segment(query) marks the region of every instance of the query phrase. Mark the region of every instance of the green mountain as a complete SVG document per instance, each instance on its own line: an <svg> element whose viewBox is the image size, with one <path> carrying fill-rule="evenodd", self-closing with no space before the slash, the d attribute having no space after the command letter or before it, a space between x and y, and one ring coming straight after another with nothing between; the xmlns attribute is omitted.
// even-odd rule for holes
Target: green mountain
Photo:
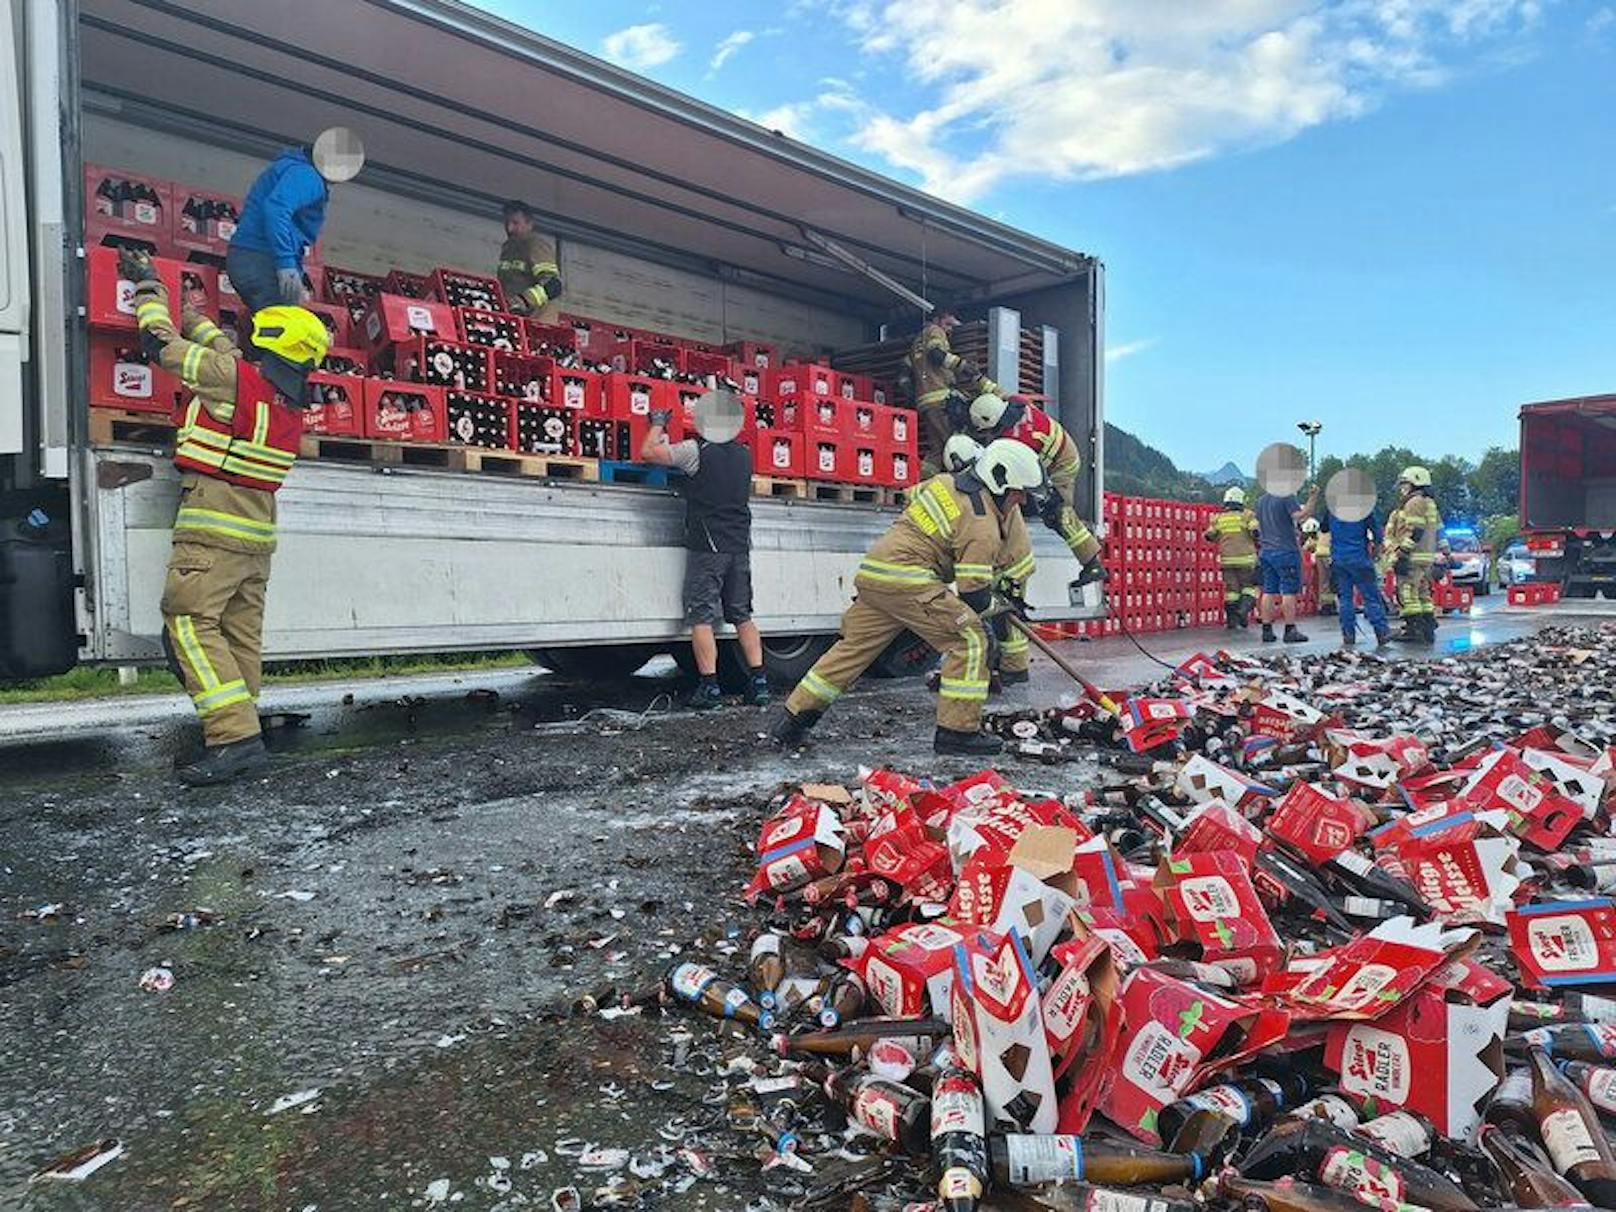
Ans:
<svg viewBox="0 0 1616 1212"><path fill-rule="evenodd" d="M1186 501L1217 501L1222 493L1199 474L1181 471L1166 455L1112 424L1107 423L1105 429L1105 490L1123 494Z"/></svg>

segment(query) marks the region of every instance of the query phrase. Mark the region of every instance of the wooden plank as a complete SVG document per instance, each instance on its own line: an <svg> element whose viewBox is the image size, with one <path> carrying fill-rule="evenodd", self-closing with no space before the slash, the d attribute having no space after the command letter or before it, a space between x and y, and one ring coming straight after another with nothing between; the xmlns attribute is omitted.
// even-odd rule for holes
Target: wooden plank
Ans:
<svg viewBox="0 0 1616 1212"><path fill-rule="evenodd" d="M807 499L809 495L809 486L806 480L753 475L752 481L752 495L785 499Z"/></svg>
<svg viewBox="0 0 1616 1212"><path fill-rule="evenodd" d="M91 444L95 446L122 444L171 449L175 438L175 428L171 417L164 413L92 407L89 411Z"/></svg>
<svg viewBox="0 0 1616 1212"><path fill-rule="evenodd" d="M456 468L483 474L566 480L581 482L599 482L598 460L565 456L531 454L466 446L446 448Z"/></svg>

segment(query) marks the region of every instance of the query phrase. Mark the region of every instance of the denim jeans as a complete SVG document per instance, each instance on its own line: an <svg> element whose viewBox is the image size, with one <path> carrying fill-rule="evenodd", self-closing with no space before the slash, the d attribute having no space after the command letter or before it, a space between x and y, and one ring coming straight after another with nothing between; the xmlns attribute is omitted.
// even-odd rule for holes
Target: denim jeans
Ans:
<svg viewBox="0 0 1616 1212"><path fill-rule="evenodd" d="M1379 580L1372 563L1368 561L1344 563L1337 559L1332 570L1338 598L1339 619L1343 635L1354 635L1356 630L1355 590L1363 596L1365 613L1375 634L1379 636L1388 630L1388 620Z"/></svg>
<svg viewBox="0 0 1616 1212"><path fill-rule="evenodd" d="M228 250L225 269L233 289L242 300L250 315L281 302L274 258L271 254L232 245Z"/></svg>

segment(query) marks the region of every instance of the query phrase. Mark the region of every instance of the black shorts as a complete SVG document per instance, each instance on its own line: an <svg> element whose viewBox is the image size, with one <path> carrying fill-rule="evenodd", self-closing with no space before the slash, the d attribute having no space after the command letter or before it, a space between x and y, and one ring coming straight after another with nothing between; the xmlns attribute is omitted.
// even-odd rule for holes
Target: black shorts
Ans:
<svg viewBox="0 0 1616 1212"><path fill-rule="evenodd" d="M688 551L684 585L685 616L687 624L717 626L722 622L738 625L752 619L752 591L749 552L732 553L703 551Z"/></svg>

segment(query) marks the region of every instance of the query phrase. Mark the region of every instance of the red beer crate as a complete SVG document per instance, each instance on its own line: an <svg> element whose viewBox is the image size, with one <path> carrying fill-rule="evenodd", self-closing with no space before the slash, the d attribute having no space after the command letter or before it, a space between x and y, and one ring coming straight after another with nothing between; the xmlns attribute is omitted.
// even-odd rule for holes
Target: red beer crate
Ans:
<svg viewBox="0 0 1616 1212"><path fill-rule="evenodd" d="M664 384L664 398L670 398L673 403L666 405L672 409L674 417L680 421L682 432L689 433L694 432L696 404L707 391L705 387L682 383Z"/></svg>
<svg viewBox="0 0 1616 1212"><path fill-rule="evenodd" d="M367 376L369 371L368 359L364 351L351 348L333 347L327 350L326 357L321 366L321 371L330 374L363 378Z"/></svg>
<svg viewBox="0 0 1616 1212"><path fill-rule="evenodd" d="M838 396L838 377L836 372L827 366L804 363L788 363L780 368L769 372L764 392L765 396L778 401L793 397Z"/></svg>
<svg viewBox="0 0 1616 1212"><path fill-rule="evenodd" d="M137 329L133 297L136 284L120 275L117 268L118 251L111 247L96 247L87 250L86 259L88 274L88 321L92 328ZM155 258L153 264L159 278L167 289L171 314L177 326L180 313L180 262L165 258Z"/></svg>
<svg viewBox="0 0 1616 1212"><path fill-rule="evenodd" d="M811 438L850 439L851 413L851 402L832 396L821 395L800 399L797 421L803 432Z"/></svg>
<svg viewBox="0 0 1616 1212"><path fill-rule="evenodd" d="M577 425L590 419L571 409L517 401L510 404L508 444L511 449L525 453L573 456L578 453Z"/></svg>
<svg viewBox="0 0 1616 1212"><path fill-rule="evenodd" d="M428 277L393 268L384 279L380 293L400 296L408 299L437 302L431 296L431 287Z"/></svg>
<svg viewBox="0 0 1616 1212"><path fill-rule="evenodd" d="M321 300L342 307L348 313L351 333L357 334L373 301L382 291L383 277L326 265L324 269Z"/></svg>
<svg viewBox="0 0 1616 1212"><path fill-rule="evenodd" d="M218 268L208 264L193 262L180 262L179 269L182 309L186 304L210 318L217 318L221 309L221 297L219 284L220 272Z"/></svg>
<svg viewBox="0 0 1616 1212"><path fill-rule="evenodd" d="M551 374L555 368L555 358L547 356L532 356L514 353L490 352L491 379L489 389L495 394L509 398L540 402L546 398L551 382Z"/></svg>
<svg viewBox="0 0 1616 1212"><path fill-rule="evenodd" d="M551 405L565 408L584 415L599 416L604 415L602 380L603 376L593 371L557 368L551 371L545 399Z"/></svg>
<svg viewBox="0 0 1616 1212"><path fill-rule="evenodd" d="M679 369L683 352L678 346L666 341L630 337L614 341L609 352L603 360L609 362L614 371L637 374L655 374L660 370L671 371Z"/></svg>
<svg viewBox="0 0 1616 1212"><path fill-rule="evenodd" d="M378 295L366 315L361 333L354 334L366 347L374 351L382 351L393 345L412 341L425 335L453 342L459 337L452 309L439 302L412 298L389 292Z"/></svg>
<svg viewBox="0 0 1616 1212"><path fill-rule="evenodd" d="M428 296L456 308L466 308L480 311L502 313L509 309L502 286L497 278L448 267L437 267L427 278Z"/></svg>
<svg viewBox="0 0 1616 1212"><path fill-rule="evenodd" d="M524 338L529 355L557 356L578 349L576 331L570 325L546 324L530 319L523 319Z"/></svg>
<svg viewBox="0 0 1616 1212"><path fill-rule="evenodd" d="M511 411L515 407L514 402L483 392L446 389L444 395L448 443L498 450L511 449Z"/></svg>
<svg viewBox="0 0 1616 1212"><path fill-rule="evenodd" d="M871 380L870 399L875 403L886 406L896 406L896 392L890 384L881 381Z"/></svg>
<svg viewBox="0 0 1616 1212"><path fill-rule="evenodd" d="M845 372L837 372L838 380L838 393L843 399L873 402L873 386L871 378L867 375Z"/></svg>
<svg viewBox="0 0 1616 1212"><path fill-rule="evenodd" d="M758 474L771 477L802 479L805 475L805 436L799 432L764 428L756 432L752 442L754 471Z"/></svg>
<svg viewBox="0 0 1616 1212"><path fill-rule="evenodd" d="M667 383L650 377L623 373L613 371L601 376L601 412L609 417L621 420L629 420L635 417L647 418L652 410L664 406L661 401L666 395Z"/></svg>
<svg viewBox="0 0 1616 1212"><path fill-rule="evenodd" d="M883 447L880 453L881 464L883 471L883 482L895 488L909 488L919 481L920 470L918 454L914 450Z"/></svg>
<svg viewBox="0 0 1616 1212"><path fill-rule="evenodd" d="M394 346L392 369L397 379L475 392L490 390L490 354L486 349L462 344L454 340L435 337L419 337Z"/></svg>
<svg viewBox="0 0 1616 1212"><path fill-rule="evenodd" d="M722 351L734 359L740 369L748 368L758 371L766 371L781 364L778 349L771 345L749 341L736 341L724 346Z"/></svg>
<svg viewBox="0 0 1616 1212"><path fill-rule="evenodd" d="M385 379L367 378L364 382L364 435L367 439L441 443L447 440L445 388Z"/></svg>
<svg viewBox="0 0 1616 1212"><path fill-rule="evenodd" d="M303 413L305 432L326 436L362 436L364 428L364 381L350 376L320 371L308 375L310 403Z"/></svg>
<svg viewBox="0 0 1616 1212"><path fill-rule="evenodd" d="M455 312L461 338L465 343L507 353L527 353L523 323L520 317L504 313L457 307Z"/></svg>
<svg viewBox="0 0 1616 1212"><path fill-rule="evenodd" d="M329 345L347 348L352 342L350 318L346 308L339 305L313 302L305 302L304 307L320 318L327 331Z"/></svg>
<svg viewBox="0 0 1616 1212"><path fill-rule="evenodd" d="M845 482L851 479L851 444L839 436L805 434L805 472L808 479Z"/></svg>
<svg viewBox="0 0 1616 1212"><path fill-rule="evenodd" d="M173 414L180 390L178 379L164 371L142 351L137 333L109 333L95 332L90 338L88 398L90 405L169 415Z"/></svg>
<svg viewBox="0 0 1616 1212"><path fill-rule="evenodd" d="M174 248L182 254L199 253L221 257L225 255L236 228L242 203L238 197L196 189L175 183L172 195L173 210L172 241Z"/></svg>
<svg viewBox="0 0 1616 1212"><path fill-rule="evenodd" d="M158 255L167 255L172 251L174 186L166 181L118 169L85 164L86 211L85 216L86 246L136 246Z"/></svg>
<svg viewBox="0 0 1616 1212"><path fill-rule="evenodd" d="M850 483L869 485L883 485L887 483L886 475L891 470L883 466L884 448L869 440L855 438L844 440L847 452L844 473Z"/></svg>
<svg viewBox="0 0 1616 1212"><path fill-rule="evenodd" d="M608 361L616 340L615 331L612 326L589 318L563 313L560 318L561 323L571 328L574 335L574 348L582 355L592 361Z"/></svg>
<svg viewBox="0 0 1616 1212"><path fill-rule="evenodd" d="M842 404L843 418L846 425L846 436L856 441L875 443L879 445L892 445L890 429L886 422L883 406L868 402L852 400Z"/></svg>
<svg viewBox="0 0 1616 1212"><path fill-rule="evenodd" d="M688 348L683 349L681 360L681 368L684 373L704 378L712 376L722 379L736 380L734 363L727 355Z"/></svg>

